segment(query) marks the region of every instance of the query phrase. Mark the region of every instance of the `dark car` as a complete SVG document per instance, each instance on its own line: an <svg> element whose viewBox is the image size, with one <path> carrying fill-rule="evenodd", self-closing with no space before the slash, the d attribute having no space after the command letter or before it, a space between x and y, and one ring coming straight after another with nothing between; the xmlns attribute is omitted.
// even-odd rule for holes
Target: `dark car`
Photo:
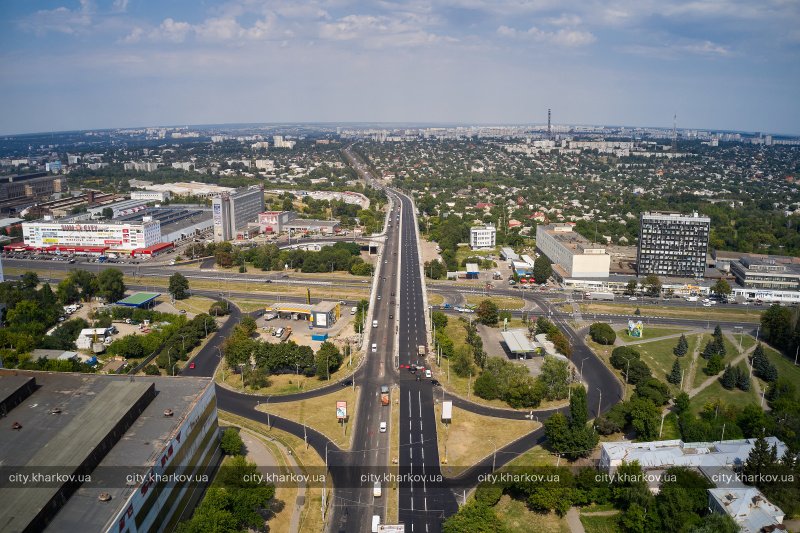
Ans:
<svg viewBox="0 0 800 533"><path fill-rule="evenodd" d="M353 381L351 380L345 380L341 382L341 386L344 387L348 387L353 385Z"/></svg>
<svg viewBox="0 0 800 533"><path fill-rule="evenodd" d="M431 381L430 381L433 386L439 386L441 385L439 381L436 379L431 379Z"/></svg>

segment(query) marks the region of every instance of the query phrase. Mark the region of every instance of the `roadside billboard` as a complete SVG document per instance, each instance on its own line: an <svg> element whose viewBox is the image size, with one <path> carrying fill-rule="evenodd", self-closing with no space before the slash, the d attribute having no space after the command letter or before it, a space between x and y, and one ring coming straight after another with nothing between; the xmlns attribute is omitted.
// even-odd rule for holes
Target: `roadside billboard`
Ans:
<svg viewBox="0 0 800 533"><path fill-rule="evenodd" d="M336 415L338 420L343 420L347 418L347 401L336 401Z"/></svg>

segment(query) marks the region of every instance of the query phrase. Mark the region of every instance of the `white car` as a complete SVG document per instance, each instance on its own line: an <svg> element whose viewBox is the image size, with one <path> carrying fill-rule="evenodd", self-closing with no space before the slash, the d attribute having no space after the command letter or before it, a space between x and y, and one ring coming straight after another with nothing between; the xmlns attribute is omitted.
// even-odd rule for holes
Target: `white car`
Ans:
<svg viewBox="0 0 800 533"><path fill-rule="evenodd" d="M425 377L429 379L432 377L432 374L430 369L426 369L425 372Z"/></svg>
<svg viewBox="0 0 800 533"><path fill-rule="evenodd" d="M638 299L638 298L634 296L630 296L632 297L629 297L629 301L637 301Z"/></svg>
<svg viewBox="0 0 800 533"><path fill-rule="evenodd" d="M371 347L372 354L377 352L377 344L373 343Z"/></svg>
<svg viewBox="0 0 800 533"><path fill-rule="evenodd" d="M387 423L385 422L380 422L379 431L382 433L387 431Z"/></svg>

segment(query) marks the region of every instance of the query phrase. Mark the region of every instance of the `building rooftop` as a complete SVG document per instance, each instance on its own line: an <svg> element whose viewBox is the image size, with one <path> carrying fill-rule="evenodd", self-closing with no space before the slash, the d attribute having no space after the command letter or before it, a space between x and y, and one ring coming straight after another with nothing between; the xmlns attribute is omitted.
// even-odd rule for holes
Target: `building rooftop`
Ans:
<svg viewBox="0 0 800 533"><path fill-rule="evenodd" d="M674 212L663 212L654 211L650 212L642 212L640 217L661 220L676 220L681 219L686 220L690 219L699 222L706 222L710 223L710 218L696 212L689 214Z"/></svg>
<svg viewBox="0 0 800 533"><path fill-rule="evenodd" d="M541 229L561 244L561 245L575 253L581 254L590 251L590 253L599 254L605 253L605 248L603 244L593 243L579 234L573 231L573 226L570 224L550 224Z"/></svg>
<svg viewBox="0 0 800 533"><path fill-rule="evenodd" d="M710 442L685 443L680 440L671 440L648 442L631 442L627 441L613 442L606 442L601 444L603 454L608 457L610 461L638 462L643 470L668 468L674 466L683 466L696 468L717 466L721 467L741 465L747 458L757 439L746 439ZM778 457L782 457L788 447L775 437L766 437L768 444L777 447Z"/></svg>
<svg viewBox="0 0 800 533"><path fill-rule="evenodd" d="M515 329L501 332L504 341L508 347L511 353L530 353L535 351L536 347L528 338L526 329Z"/></svg>
<svg viewBox="0 0 800 533"><path fill-rule="evenodd" d="M769 527L778 525L777 530L786 530L781 526L784 516L784 512L768 500L758 489L753 487L731 488L709 488L709 495L716 501L720 508L724 509L740 527L740 533L759 533Z"/></svg>
<svg viewBox="0 0 800 533"><path fill-rule="evenodd" d="M339 304L335 302L331 301L322 301L312 306L312 311L317 312L330 312L334 310Z"/></svg>
<svg viewBox="0 0 800 533"><path fill-rule="evenodd" d="M3 466L36 471L53 468L60 472L74 472L83 461L87 461L96 447L107 441L106 436L122 428L122 433L92 471L91 482L85 482L63 504L47 528L56 531L104 531L137 486L126 483L129 474L146 474L155 464L159 454L172 439L190 411L212 384L209 378L138 376L134 378L126 376L9 370L0 370L0 392L9 379L34 378L38 386L25 401L9 411L7 418L23 426L15 431L9 425L1 430L0 455L4 459ZM49 482L36 487L0 489L0 497L4 503L0 511L0 521L8 531L24 529L43 502L50 498L60 486ZM98 498L103 491L111 494L112 502L101 502ZM163 416L166 409L174 411L174 417Z"/></svg>
<svg viewBox="0 0 800 533"><path fill-rule="evenodd" d="M151 302L158 297L161 293L142 292L138 292L116 302L115 304L132 307L141 307Z"/></svg>

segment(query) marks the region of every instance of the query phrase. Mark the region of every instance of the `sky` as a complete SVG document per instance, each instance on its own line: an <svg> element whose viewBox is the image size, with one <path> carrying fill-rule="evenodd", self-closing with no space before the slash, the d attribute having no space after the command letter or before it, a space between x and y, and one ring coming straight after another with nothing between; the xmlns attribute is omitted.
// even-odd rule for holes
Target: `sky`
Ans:
<svg viewBox="0 0 800 533"><path fill-rule="evenodd" d="M670 127L676 114L679 128L800 134L800 0L436 0L430 1L350 0L0 0L0 134L143 126L275 122L429 122L499 124L545 123L551 107L554 123Z"/></svg>

